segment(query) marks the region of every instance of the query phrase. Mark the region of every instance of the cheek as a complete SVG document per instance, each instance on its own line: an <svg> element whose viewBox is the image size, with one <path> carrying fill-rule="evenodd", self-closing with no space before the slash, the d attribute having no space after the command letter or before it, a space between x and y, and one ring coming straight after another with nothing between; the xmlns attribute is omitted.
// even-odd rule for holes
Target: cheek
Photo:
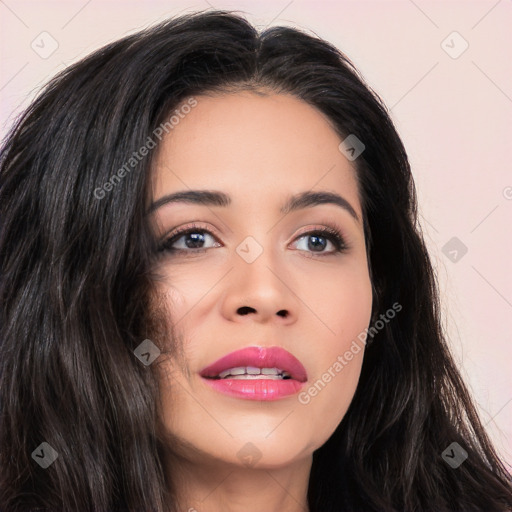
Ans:
<svg viewBox="0 0 512 512"><path fill-rule="evenodd" d="M315 331L314 341L306 356L307 360L314 361L314 373L311 377L307 387L298 395L299 402L311 417L323 417L322 422L318 424L318 431L314 434L320 439L326 439L331 435L343 418L352 400L359 380L365 347L365 333L371 319L372 297L372 289L369 275L365 266L358 264L351 267L347 266L334 273L330 271L328 276L316 275L315 281L323 285L310 295L312 308L323 323Z"/></svg>
<svg viewBox="0 0 512 512"><path fill-rule="evenodd" d="M363 357L364 347L358 346L359 353L351 355L350 361L346 360L342 354L334 356L328 365L313 378L305 389L297 397L302 409L301 416L311 418L320 418L315 423L315 428L312 433L315 446L321 446L333 433L343 419L353 399L359 379Z"/></svg>
<svg viewBox="0 0 512 512"><path fill-rule="evenodd" d="M356 338L367 328L371 318L372 303L373 299L371 282L368 275L361 276L345 276L345 280L338 282L338 289L333 291L334 298L331 304L330 315L332 328L335 333L335 340L333 340L337 350L347 350L351 341Z"/></svg>
<svg viewBox="0 0 512 512"><path fill-rule="evenodd" d="M365 259L348 259L337 266L328 265L305 269L302 275L307 277L301 278L298 293L307 305L311 313L317 317L316 323L318 328L317 332L322 338L320 345L325 354L332 350L342 350L345 344L367 327L371 316L372 298L372 287Z"/></svg>
<svg viewBox="0 0 512 512"><path fill-rule="evenodd" d="M160 299L173 313L176 320L183 318L185 314L198 304L205 295L213 289L224 272L219 265L214 265L206 263L190 263L182 265L170 264L163 263L158 268L159 279L154 284L156 293Z"/></svg>
<svg viewBox="0 0 512 512"><path fill-rule="evenodd" d="M314 368L307 385L298 396L298 401L304 409L303 413L309 417L322 418L317 424L314 434L315 439L321 444L327 440L332 434L344 417L354 396L359 380L365 349L364 335L369 323L371 314L371 294L364 290L359 290L346 301L338 301L336 311L332 311L331 322L335 335L329 333L317 339L317 347L308 354L307 358L311 361L315 361Z"/></svg>

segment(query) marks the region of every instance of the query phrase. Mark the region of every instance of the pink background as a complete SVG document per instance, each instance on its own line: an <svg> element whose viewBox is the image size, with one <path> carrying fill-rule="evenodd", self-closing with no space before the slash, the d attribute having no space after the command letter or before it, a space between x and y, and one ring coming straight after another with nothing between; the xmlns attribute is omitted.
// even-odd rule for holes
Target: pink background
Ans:
<svg viewBox="0 0 512 512"><path fill-rule="evenodd" d="M404 0L394 1L321 1L312 0L183 2L179 1L25 1L5 0L0 3L0 41L2 52L0 83L1 104L0 119L3 137L14 118L53 74L102 45L173 15L212 7L242 11L259 28L269 25L289 25L309 30L330 41L347 54L386 103L409 154L417 186L422 226L439 277L445 323L456 359L477 401L483 419L499 451L508 463L512 465L512 276L510 271L512 208L512 128L512 69L510 65L512 44L512 2L507 0L451 1ZM443 252L443 247L454 236L468 247L468 252L454 264ZM48 51L53 43L50 37L59 45L53 55L43 58L31 48L32 42ZM464 39L469 46L466 51L456 56L465 46Z"/></svg>

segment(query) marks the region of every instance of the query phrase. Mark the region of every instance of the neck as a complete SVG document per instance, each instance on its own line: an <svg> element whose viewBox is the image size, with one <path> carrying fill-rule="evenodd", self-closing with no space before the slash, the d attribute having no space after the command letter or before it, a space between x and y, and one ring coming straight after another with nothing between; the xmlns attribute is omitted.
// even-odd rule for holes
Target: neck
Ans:
<svg viewBox="0 0 512 512"><path fill-rule="evenodd" d="M308 512L307 493L312 460L310 456L278 468L252 468L216 461L201 464L181 459L173 458L171 465L173 475L177 476L174 481L175 494L180 510L191 512L262 512Z"/></svg>

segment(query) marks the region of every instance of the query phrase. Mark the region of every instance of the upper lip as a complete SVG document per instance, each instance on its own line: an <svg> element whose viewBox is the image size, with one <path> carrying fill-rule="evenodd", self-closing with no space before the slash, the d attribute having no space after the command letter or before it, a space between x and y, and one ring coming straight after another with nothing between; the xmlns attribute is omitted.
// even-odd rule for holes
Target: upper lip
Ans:
<svg viewBox="0 0 512 512"><path fill-rule="evenodd" d="M210 365L201 370L200 375L203 377L215 377L227 369L239 367L276 368L280 369L289 373L293 379L303 382L307 381L307 373L304 367L300 361L288 351L280 347L265 347L251 346L233 352L219 359Z"/></svg>

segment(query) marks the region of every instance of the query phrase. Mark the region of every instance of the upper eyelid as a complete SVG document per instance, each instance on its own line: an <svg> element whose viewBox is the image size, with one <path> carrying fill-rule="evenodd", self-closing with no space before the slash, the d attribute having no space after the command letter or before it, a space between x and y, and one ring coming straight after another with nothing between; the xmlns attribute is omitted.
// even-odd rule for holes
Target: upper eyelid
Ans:
<svg viewBox="0 0 512 512"><path fill-rule="evenodd" d="M178 227L170 231L161 238L161 242L167 240L181 234L181 235L186 234L187 231L191 230L204 231L216 236L216 237L220 237L219 236L214 228L206 227L193 223L189 225L186 224Z"/></svg>
<svg viewBox="0 0 512 512"><path fill-rule="evenodd" d="M190 225L186 225L180 226L172 230L161 239L161 244L174 238L178 239L194 230L206 232L220 241L220 236L217 234L215 229L197 224L194 222ZM335 232L336 232L348 248L350 244L347 242L347 238L345 235L345 231L335 227L326 222L324 226L319 225L322 223L317 223L313 226L304 228L291 240L294 241L302 237L315 232L316 231L328 230L323 236L329 236L327 235L335 236ZM329 233L330 230L334 230L333 233Z"/></svg>

